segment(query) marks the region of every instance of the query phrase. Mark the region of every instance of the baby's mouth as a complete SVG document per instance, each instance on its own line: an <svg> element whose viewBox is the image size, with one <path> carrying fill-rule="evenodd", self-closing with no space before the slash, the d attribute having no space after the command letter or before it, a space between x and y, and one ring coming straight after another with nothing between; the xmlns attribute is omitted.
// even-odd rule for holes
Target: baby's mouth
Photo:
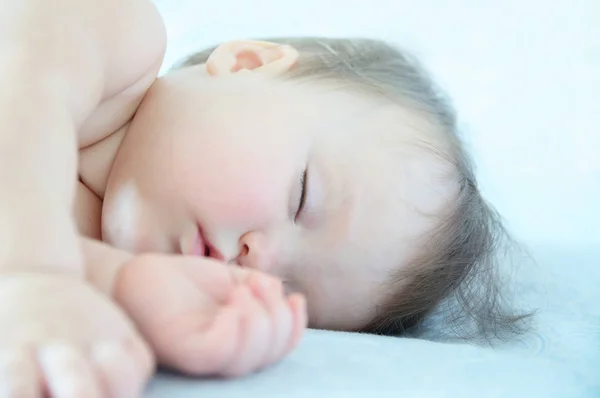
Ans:
<svg viewBox="0 0 600 398"><path fill-rule="evenodd" d="M202 232L202 230L199 226L199 232L202 238L203 242L204 256L207 257L212 258L219 261L225 261L225 257L224 256L206 237Z"/></svg>
<svg viewBox="0 0 600 398"><path fill-rule="evenodd" d="M198 225L194 229L183 235L180 242L180 250L181 254L188 256L196 256L207 257L210 251L209 247L204 238L201 227Z"/></svg>
<svg viewBox="0 0 600 398"><path fill-rule="evenodd" d="M217 260L224 261L224 257L211 243L204 234L201 226L198 224L193 232L183 237L180 244L181 254L190 256L209 257Z"/></svg>

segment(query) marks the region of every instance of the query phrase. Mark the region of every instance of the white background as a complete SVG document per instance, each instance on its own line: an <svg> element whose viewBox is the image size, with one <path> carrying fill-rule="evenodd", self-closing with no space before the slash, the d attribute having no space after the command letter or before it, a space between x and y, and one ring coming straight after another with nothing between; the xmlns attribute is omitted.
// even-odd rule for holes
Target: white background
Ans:
<svg viewBox="0 0 600 398"><path fill-rule="evenodd" d="M169 46L164 70L177 59L195 50L230 39L291 35L366 36L383 38L408 48L420 56L455 102L465 129L465 136L475 156L484 193L508 220L512 231L528 242L600 244L600 59L600 0L371 0L367 1L337 0L225 0L215 1L181 0L155 0L167 23Z"/></svg>

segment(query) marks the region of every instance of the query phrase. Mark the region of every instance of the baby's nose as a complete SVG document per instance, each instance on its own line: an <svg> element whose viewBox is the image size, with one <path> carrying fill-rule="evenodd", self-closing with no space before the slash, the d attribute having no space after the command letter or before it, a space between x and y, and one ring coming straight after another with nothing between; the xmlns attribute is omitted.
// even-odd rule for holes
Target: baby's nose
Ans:
<svg viewBox="0 0 600 398"><path fill-rule="evenodd" d="M267 237L262 232L253 231L244 234L240 239L240 244L241 248L240 253L237 259L238 264L245 267L265 272L272 271L272 267L274 262L274 249L272 244Z"/></svg>

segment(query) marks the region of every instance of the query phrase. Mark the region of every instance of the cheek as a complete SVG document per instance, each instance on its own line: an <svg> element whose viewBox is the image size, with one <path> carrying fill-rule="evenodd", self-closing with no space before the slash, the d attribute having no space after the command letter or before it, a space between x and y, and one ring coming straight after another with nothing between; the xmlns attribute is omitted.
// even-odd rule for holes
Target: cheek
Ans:
<svg viewBox="0 0 600 398"><path fill-rule="evenodd" d="M198 188L199 198L197 202L201 210L209 211L214 221L225 225L242 224L261 224L273 218L279 205L277 199L278 193L273 191L273 185L268 185L260 175L240 171L241 172L228 174L230 178L214 180L211 175L202 180L207 182L206 186Z"/></svg>
<svg viewBox="0 0 600 398"><path fill-rule="evenodd" d="M184 156L177 160L178 191L183 192L185 202L198 214L212 223L221 226L233 226L258 227L284 214L287 210L287 191L280 165L277 167L266 159L230 150L228 154L226 151L208 151L200 156Z"/></svg>

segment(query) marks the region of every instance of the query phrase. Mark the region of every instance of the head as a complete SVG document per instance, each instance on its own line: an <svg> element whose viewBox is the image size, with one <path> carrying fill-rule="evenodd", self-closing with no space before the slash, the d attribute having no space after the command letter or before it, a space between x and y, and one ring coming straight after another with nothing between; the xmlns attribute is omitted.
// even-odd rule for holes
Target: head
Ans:
<svg viewBox="0 0 600 398"><path fill-rule="evenodd" d="M472 169L458 139L454 113L419 64L400 51L376 40L303 38L229 42L192 56L174 71L156 81L139 107L116 157L104 198L103 235L112 244L136 252L151 251L210 256L236 266L260 270L281 278L288 290L306 294L312 327L396 334L412 329L443 300L460 291L478 268L489 266L500 224L479 194Z"/></svg>

